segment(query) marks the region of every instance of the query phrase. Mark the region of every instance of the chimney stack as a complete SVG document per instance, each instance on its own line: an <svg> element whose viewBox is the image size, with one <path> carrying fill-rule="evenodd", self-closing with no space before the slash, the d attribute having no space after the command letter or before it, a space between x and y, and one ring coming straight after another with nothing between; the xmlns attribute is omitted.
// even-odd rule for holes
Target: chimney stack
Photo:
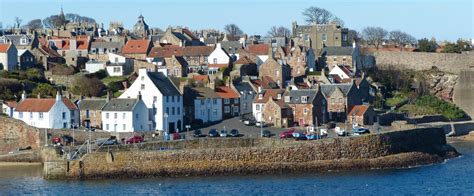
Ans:
<svg viewBox="0 0 474 196"><path fill-rule="evenodd" d="M26 98L26 93L27 92L23 91L21 96L21 100L25 100Z"/></svg>
<svg viewBox="0 0 474 196"><path fill-rule="evenodd" d="M38 99L41 99L41 93L38 93L37 96Z"/></svg>
<svg viewBox="0 0 474 196"><path fill-rule="evenodd" d="M139 90L138 97L137 96L138 100L142 100L141 90L140 92Z"/></svg>

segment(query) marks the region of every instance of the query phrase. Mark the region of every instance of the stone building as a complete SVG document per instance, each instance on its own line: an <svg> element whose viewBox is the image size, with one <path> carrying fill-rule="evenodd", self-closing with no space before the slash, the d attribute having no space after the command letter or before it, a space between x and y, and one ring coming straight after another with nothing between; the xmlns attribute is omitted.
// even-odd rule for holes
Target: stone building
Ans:
<svg viewBox="0 0 474 196"><path fill-rule="evenodd" d="M327 111L326 102L323 95L320 90L316 89L301 89L297 90L292 90L287 93L284 98L285 103L289 105L292 108L294 121L298 126L316 126L319 124L325 123L327 119Z"/></svg>
<svg viewBox="0 0 474 196"><path fill-rule="evenodd" d="M78 105L78 107L80 111L80 125L83 127L87 128L91 128L102 129L102 118L101 120L102 115L101 113L103 108L105 105L110 99L110 97L106 98L108 99L85 99L79 100Z"/></svg>
<svg viewBox="0 0 474 196"><path fill-rule="evenodd" d="M356 126L369 125L373 125L376 120L376 114L372 106L368 105L355 105L352 109L347 115L348 122Z"/></svg>
<svg viewBox="0 0 474 196"><path fill-rule="evenodd" d="M270 78L277 83L280 88L286 87L285 86L285 81L289 79L290 77L290 69L288 65L284 64L282 65L273 58L268 58L259 68L259 77L261 78L268 77Z"/></svg>
<svg viewBox="0 0 474 196"><path fill-rule="evenodd" d="M149 34L149 28L145 21L144 22L144 17L141 15L140 15L136 24L134 25L133 30L133 34L138 37L143 38L147 37Z"/></svg>
<svg viewBox="0 0 474 196"><path fill-rule="evenodd" d="M326 100L328 109L328 119L338 121L344 121L347 113L351 110L353 106L362 104L362 101L359 95L359 93L354 81L352 83L338 84L322 84L320 88Z"/></svg>
<svg viewBox="0 0 474 196"><path fill-rule="evenodd" d="M308 40L311 48L318 51L325 47L330 46L337 47L350 46L351 42L348 36L349 29L341 27L335 23L325 24L299 25L293 21L292 26L293 37L301 38L304 40Z"/></svg>

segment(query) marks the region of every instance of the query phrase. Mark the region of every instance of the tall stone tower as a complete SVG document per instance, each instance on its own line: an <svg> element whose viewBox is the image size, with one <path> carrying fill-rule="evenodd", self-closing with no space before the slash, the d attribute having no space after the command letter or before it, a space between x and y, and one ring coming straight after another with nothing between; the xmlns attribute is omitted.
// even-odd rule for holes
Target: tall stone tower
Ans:
<svg viewBox="0 0 474 196"><path fill-rule="evenodd" d="M144 22L144 18L140 13L140 15L136 24L134 25L133 32L136 36L144 38L148 36L149 32L149 28L145 21Z"/></svg>

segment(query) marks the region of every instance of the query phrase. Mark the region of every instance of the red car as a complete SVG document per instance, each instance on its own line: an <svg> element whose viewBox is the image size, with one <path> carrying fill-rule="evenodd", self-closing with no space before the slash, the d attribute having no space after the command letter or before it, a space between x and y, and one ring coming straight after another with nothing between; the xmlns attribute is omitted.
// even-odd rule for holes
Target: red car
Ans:
<svg viewBox="0 0 474 196"><path fill-rule="evenodd" d="M53 144L61 143L61 141L60 137L53 137L51 141L52 141Z"/></svg>
<svg viewBox="0 0 474 196"><path fill-rule="evenodd" d="M126 144L137 143L145 142L144 141L144 139L140 136L136 135L132 137L131 137L126 140Z"/></svg>
<svg viewBox="0 0 474 196"><path fill-rule="evenodd" d="M172 138L173 140L177 140L181 139L181 135L178 133L172 133Z"/></svg>
<svg viewBox="0 0 474 196"><path fill-rule="evenodd" d="M291 138L293 137L293 133L296 131L294 129L290 129L290 130L285 131L279 134L281 140L282 139L287 138Z"/></svg>

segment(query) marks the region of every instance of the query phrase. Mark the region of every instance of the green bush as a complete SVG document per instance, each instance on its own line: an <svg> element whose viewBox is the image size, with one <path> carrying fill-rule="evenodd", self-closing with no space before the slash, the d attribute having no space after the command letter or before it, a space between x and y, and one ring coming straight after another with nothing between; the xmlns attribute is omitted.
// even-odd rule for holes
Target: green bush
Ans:
<svg viewBox="0 0 474 196"><path fill-rule="evenodd" d="M418 107L425 107L432 108L438 113L449 119L459 119L465 117L465 112L459 108L455 105L439 99L433 96L429 95L425 95L420 97L416 100L415 105Z"/></svg>

